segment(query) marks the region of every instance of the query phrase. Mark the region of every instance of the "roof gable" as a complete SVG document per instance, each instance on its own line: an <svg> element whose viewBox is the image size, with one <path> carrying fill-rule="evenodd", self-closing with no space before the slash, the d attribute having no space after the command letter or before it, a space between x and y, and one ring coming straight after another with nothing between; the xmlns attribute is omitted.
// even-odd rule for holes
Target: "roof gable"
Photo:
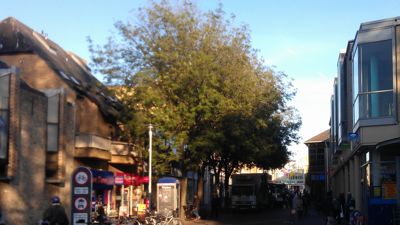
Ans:
<svg viewBox="0 0 400 225"><path fill-rule="evenodd" d="M82 59L71 52L67 52L58 45L43 35L30 28L13 17L9 17L0 22L0 54L27 52L33 52L39 55L67 84L78 92L86 96L98 105L101 111L106 117L106 119L116 119L120 105L116 98L110 95L109 90L99 81L92 75L90 69ZM113 118L107 118L111 116Z"/></svg>
<svg viewBox="0 0 400 225"><path fill-rule="evenodd" d="M330 129L329 129L315 136L304 142L305 144L318 143L324 142L330 139Z"/></svg>

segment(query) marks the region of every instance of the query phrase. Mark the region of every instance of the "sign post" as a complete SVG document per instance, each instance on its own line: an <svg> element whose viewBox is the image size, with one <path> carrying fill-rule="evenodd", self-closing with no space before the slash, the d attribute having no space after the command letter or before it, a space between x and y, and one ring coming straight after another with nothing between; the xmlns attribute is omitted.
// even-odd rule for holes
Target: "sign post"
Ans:
<svg viewBox="0 0 400 225"><path fill-rule="evenodd" d="M92 174L89 168L83 167L78 167L73 173L72 177L71 198L71 217L72 225L88 225L91 219L90 215L91 211L92 179Z"/></svg>

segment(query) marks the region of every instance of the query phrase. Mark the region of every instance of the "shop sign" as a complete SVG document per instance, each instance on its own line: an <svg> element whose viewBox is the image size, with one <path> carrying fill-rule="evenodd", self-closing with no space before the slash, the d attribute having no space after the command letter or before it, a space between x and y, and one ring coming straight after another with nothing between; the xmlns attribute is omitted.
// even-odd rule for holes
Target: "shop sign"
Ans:
<svg viewBox="0 0 400 225"><path fill-rule="evenodd" d="M396 183L394 182L384 182L382 185L382 195L383 199L396 199Z"/></svg>
<svg viewBox="0 0 400 225"><path fill-rule="evenodd" d="M149 181L149 177L147 176L143 177L141 176L128 173L116 172L114 178L114 184L117 185L122 185L129 186L131 185L138 186L142 184L150 182Z"/></svg>
<svg viewBox="0 0 400 225"><path fill-rule="evenodd" d="M109 190L113 189L114 181L114 175L113 173L108 171L94 170L93 169L91 170L93 177L93 189L98 190Z"/></svg>
<svg viewBox="0 0 400 225"><path fill-rule="evenodd" d="M85 225L89 224L91 210L89 206L90 205L92 190L92 173L89 168L83 167L79 167L73 172L72 177L72 184L71 191L72 189L71 200L72 204L71 215L72 225Z"/></svg>
<svg viewBox="0 0 400 225"><path fill-rule="evenodd" d="M117 185L123 185L124 181L124 178L123 173L117 173L115 177L114 178L114 184Z"/></svg>

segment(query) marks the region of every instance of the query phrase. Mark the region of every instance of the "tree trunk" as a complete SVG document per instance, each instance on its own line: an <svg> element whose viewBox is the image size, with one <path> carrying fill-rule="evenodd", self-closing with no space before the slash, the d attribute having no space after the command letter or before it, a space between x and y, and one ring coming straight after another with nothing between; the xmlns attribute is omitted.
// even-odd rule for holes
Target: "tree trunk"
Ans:
<svg viewBox="0 0 400 225"><path fill-rule="evenodd" d="M230 203L229 199L230 201L229 188L229 179L231 175L231 173L227 173L229 174L225 174L224 180L224 184L225 192L226 193L224 201L225 201L225 207L228 208L230 204Z"/></svg>
<svg viewBox="0 0 400 225"><path fill-rule="evenodd" d="M187 201L186 203L187 195L187 178L181 178L180 181L180 203L179 214L180 218L185 218L185 212L183 208L183 206L186 206L187 208Z"/></svg>
<svg viewBox="0 0 400 225"><path fill-rule="evenodd" d="M200 170L198 172L197 189L197 193L200 201L200 205L202 205L204 200L204 184L203 186L204 178L204 170L203 165Z"/></svg>

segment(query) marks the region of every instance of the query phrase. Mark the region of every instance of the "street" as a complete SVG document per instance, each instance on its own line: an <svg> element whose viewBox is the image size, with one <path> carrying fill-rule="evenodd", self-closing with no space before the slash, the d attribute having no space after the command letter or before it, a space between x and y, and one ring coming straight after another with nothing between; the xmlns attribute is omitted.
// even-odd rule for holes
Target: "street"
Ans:
<svg viewBox="0 0 400 225"><path fill-rule="evenodd" d="M271 209L258 212L225 212L221 213L218 219L202 219L198 221L183 221L183 225L261 225L265 224L270 225L285 225L296 224L288 209ZM325 220L323 215L312 208L307 216L303 216L303 218L299 219L297 225L323 225Z"/></svg>

